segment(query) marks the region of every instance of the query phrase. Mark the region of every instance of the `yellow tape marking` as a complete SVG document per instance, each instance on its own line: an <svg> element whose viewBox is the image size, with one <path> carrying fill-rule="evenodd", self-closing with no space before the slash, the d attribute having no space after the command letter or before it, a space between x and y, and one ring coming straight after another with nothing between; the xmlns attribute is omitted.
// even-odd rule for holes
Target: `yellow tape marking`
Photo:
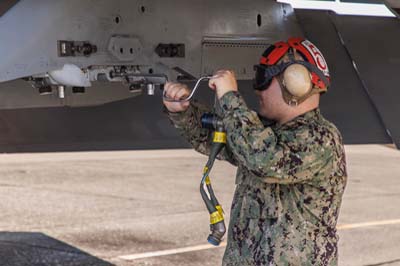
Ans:
<svg viewBox="0 0 400 266"><path fill-rule="evenodd" d="M211 183L209 176L207 176L205 180L206 185L212 184ZM203 174L204 174L208 171L208 167L206 165L203 170Z"/></svg>
<svg viewBox="0 0 400 266"><path fill-rule="evenodd" d="M220 143L226 143L226 133L224 132L215 132L214 135L213 142Z"/></svg>
<svg viewBox="0 0 400 266"><path fill-rule="evenodd" d="M210 224L215 224L224 220L224 218L222 214L218 211L213 212L215 213L210 214Z"/></svg>
<svg viewBox="0 0 400 266"><path fill-rule="evenodd" d="M203 174L204 174L208 171L208 167L206 165L203 169Z"/></svg>
<svg viewBox="0 0 400 266"><path fill-rule="evenodd" d="M221 205L217 205L216 208L218 212L219 212L222 216L224 212Z"/></svg>

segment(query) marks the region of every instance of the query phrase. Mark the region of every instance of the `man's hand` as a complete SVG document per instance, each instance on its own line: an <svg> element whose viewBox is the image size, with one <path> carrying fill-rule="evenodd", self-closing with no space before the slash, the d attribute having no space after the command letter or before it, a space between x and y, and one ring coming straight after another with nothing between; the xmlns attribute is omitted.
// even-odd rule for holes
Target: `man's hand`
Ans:
<svg viewBox="0 0 400 266"><path fill-rule="evenodd" d="M165 96L171 99L178 100L183 99L189 96L190 92L187 86L183 84L179 83L177 83L167 82L164 87L164 90ZM190 104L190 102L189 101L181 102L169 102L164 100L163 102L169 112L182 112L187 110Z"/></svg>
<svg viewBox="0 0 400 266"><path fill-rule="evenodd" d="M209 81L209 87L214 90L216 90L216 93L219 100L225 93L226 93L230 91L238 91L238 88L236 78L234 72L230 70L218 70L214 75Z"/></svg>

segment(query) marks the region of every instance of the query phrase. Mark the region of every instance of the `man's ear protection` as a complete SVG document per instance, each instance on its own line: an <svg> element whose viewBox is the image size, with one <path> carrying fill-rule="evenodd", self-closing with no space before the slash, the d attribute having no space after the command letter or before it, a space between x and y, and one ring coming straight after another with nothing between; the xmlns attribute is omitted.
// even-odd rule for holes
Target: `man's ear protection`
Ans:
<svg viewBox="0 0 400 266"><path fill-rule="evenodd" d="M260 64L254 66L255 71L254 90L264 90L269 87L274 77L276 77L280 83L282 90L283 97L286 103L290 105L298 105L313 94L317 93L326 92L330 82L330 78L328 68L325 60L317 48L310 42L301 38L290 38L287 43L283 42L278 42L267 49L260 60ZM301 56L303 60L295 59L295 51Z"/></svg>
<svg viewBox="0 0 400 266"><path fill-rule="evenodd" d="M308 94L312 89L311 74L305 66L298 64L292 64L286 68L282 74L282 83L287 90L290 94L296 97L302 97Z"/></svg>

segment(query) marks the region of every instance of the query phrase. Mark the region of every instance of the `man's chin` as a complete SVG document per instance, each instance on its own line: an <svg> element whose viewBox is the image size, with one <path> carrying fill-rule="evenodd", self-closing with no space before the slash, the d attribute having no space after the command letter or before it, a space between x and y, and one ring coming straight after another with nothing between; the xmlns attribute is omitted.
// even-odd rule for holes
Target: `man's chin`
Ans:
<svg viewBox="0 0 400 266"><path fill-rule="evenodd" d="M264 110L260 109L259 111L259 115L266 118L270 120L273 120L273 116L272 118L271 115L267 112Z"/></svg>

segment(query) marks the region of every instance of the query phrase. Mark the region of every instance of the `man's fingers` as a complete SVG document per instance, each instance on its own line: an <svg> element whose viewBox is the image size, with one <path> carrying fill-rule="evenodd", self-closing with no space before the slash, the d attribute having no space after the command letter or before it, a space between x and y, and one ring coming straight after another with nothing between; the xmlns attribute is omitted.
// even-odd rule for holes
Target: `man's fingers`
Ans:
<svg viewBox="0 0 400 266"><path fill-rule="evenodd" d="M165 96L171 99L178 100L179 100L188 96L189 95L189 91L186 85L185 85L178 83L169 83L165 88Z"/></svg>
<svg viewBox="0 0 400 266"><path fill-rule="evenodd" d="M168 94L171 90L171 89L174 85L176 83L170 82L166 82L164 88L165 94Z"/></svg>
<svg viewBox="0 0 400 266"><path fill-rule="evenodd" d="M227 75L231 75L235 76L235 72L232 70L219 70L215 72L212 78L217 78L222 77Z"/></svg>
<svg viewBox="0 0 400 266"><path fill-rule="evenodd" d="M220 75L224 74L227 70L222 69L217 71L213 74L216 75Z"/></svg>
<svg viewBox="0 0 400 266"><path fill-rule="evenodd" d="M182 89L178 90L174 98L176 100L180 100L188 97L189 95L188 90L185 89L187 88L180 88Z"/></svg>
<svg viewBox="0 0 400 266"><path fill-rule="evenodd" d="M175 101L177 101L182 100L182 99L187 97L191 93L190 92L186 85L180 83L176 83L168 82L167 84L166 82L164 89L164 96ZM171 102L165 99L163 100L164 104L169 111L172 112L180 112L185 111L189 107L190 103L189 101L181 102Z"/></svg>
<svg viewBox="0 0 400 266"><path fill-rule="evenodd" d="M175 99L175 96L177 92L177 90L179 90L179 88L177 86L177 84L172 84L170 88L167 95L168 95L169 98L174 99Z"/></svg>
<svg viewBox="0 0 400 266"><path fill-rule="evenodd" d="M214 73L214 76L223 76L227 74L233 72L230 70L221 69L223 70L219 70Z"/></svg>
<svg viewBox="0 0 400 266"><path fill-rule="evenodd" d="M181 86L182 85L178 85L174 86L171 90L170 97L175 100L179 100L182 95L186 93L186 88Z"/></svg>
<svg viewBox="0 0 400 266"><path fill-rule="evenodd" d="M210 79L208 85L210 88L215 90L216 88L215 82L215 78L214 77Z"/></svg>
<svg viewBox="0 0 400 266"><path fill-rule="evenodd" d="M170 82L166 83L164 90L165 90L165 95L168 97L172 98L173 96L179 88L178 89L179 84Z"/></svg>
<svg viewBox="0 0 400 266"><path fill-rule="evenodd" d="M172 93L174 83L170 82L167 82L164 87L164 95L167 97L171 98L171 91Z"/></svg>

